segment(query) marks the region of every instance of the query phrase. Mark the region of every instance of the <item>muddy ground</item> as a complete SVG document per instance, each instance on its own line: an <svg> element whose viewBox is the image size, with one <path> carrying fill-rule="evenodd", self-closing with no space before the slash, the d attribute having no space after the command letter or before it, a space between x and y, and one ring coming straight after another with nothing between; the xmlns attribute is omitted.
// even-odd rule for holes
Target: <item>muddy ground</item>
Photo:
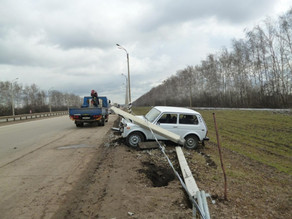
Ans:
<svg viewBox="0 0 292 219"><path fill-rule="evenodd" d="M54 218L169 218L192 218L192 212L189 201L178 180L173 174L166 160L158 149L152 150L137 150L127 147L122 139L109 132L104 139L104 144L99 146L92 160L80 180L68 194L62 206L55 214ZM226 149L223 149L224 164L227 172L228 191L227 196L228 200L224 200L224 186L222 172L216 145L208 144L196 151L183 150L191 170L199 188L211 194L215 204L208 200L211 218L290 218L292 214L292 177ZM179 167L175 151L175 145L167 143L166 151L178 172Z"/></svg>

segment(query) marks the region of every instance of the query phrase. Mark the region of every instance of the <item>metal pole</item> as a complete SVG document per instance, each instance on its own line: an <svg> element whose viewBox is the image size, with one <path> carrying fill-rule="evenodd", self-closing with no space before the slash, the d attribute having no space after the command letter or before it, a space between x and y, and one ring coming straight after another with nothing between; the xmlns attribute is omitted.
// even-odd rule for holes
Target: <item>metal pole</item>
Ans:
<svg viewBox="0 0 292 219"><path fill-rule="evenodd" d="M223 161L221 149L219 138L219 136L217 126L216 120L215 113L213 113L213 117L215 126L217 141L219 155L220 157L221 167L223 172L224 178L224 199L227 200L227 179L224 166Z"/></svg>
<svg viewBox="0 0 292 219"><path fill-rule="evenodd" d="M203 208L205 213L206 219L210 219L210 215L208 206L206 198L206 194L205 191L202 190L201 193Z"/></svg>

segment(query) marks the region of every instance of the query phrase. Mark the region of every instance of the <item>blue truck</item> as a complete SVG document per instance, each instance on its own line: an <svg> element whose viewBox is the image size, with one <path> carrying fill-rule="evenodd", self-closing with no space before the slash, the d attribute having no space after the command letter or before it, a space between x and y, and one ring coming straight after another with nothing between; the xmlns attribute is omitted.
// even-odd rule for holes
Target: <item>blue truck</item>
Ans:
<svg viewBox="0 0 292 219"><path fill-rule="evenodd" d="M83 100L83 105L79 108L69 108L69 116L71 120L75 121L76 126L79 127L83 127L85 123L97 124L98 125L104 126L106 121L108 121L109 109L109 105L110 101L108 101L107 97L103 96L99 96L98 98L99 102L98 106L94 106L91 102L92 98L91 96L85 96Z"/></svg>

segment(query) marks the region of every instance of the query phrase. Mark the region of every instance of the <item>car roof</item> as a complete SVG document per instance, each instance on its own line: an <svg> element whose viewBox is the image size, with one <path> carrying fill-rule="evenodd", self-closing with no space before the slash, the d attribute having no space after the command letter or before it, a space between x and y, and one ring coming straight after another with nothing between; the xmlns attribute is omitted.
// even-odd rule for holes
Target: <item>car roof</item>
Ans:
<svg viewBox="0 0 292 219"><path fill-rule="evenodd" d="M175 113L179 113L194 114L199 114L200 116L200 113L191 109L182 107L177 107L161 106L157 106L153 107L156 108L156 109L162 112Z"/></svg>

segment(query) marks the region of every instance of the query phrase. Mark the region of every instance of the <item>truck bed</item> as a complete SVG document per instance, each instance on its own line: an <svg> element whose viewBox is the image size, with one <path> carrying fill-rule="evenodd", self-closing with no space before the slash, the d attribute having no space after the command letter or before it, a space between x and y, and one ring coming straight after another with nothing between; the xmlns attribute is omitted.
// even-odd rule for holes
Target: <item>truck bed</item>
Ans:
<svg viewBox="0 0 292 219"><path fill-rule="evenodd" d="M86 107L88 108L70 108L69 111L69 115L71 119L71 120L75 121L76 126L78 127L82 127L84 124L85 123L96 123L100 125L104 126L105 122L107 122L108 121L107 110L106 108L102 108L96 107L90 108Z"/></svg>
<svg viewBox="0 0 292 219"><path fill-rule="evenodd" d="M69 114L70 116L79 115L77 114L82 115L86 115L90 116L97 115L104 115L106 113L106 109L104 108L94 107L90 108L86 107L88 108L70 108L69 110Z"/></svg>

